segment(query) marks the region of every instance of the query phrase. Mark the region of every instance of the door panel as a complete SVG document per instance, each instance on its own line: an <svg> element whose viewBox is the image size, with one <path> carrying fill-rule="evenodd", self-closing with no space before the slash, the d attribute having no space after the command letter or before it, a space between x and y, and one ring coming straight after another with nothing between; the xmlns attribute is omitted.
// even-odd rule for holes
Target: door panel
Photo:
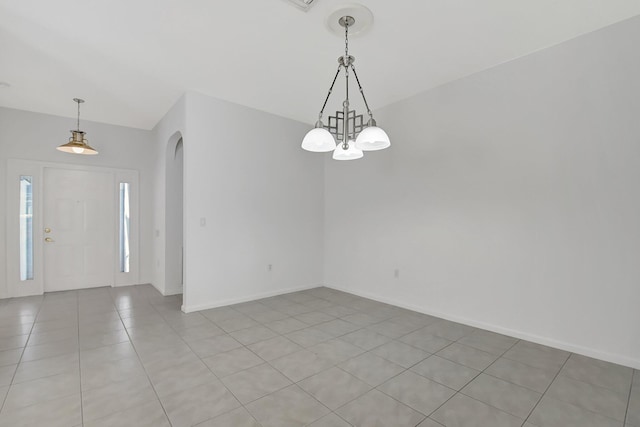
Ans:
<svg viewBox="0 0 640 427"><path fill-rule="evenodd" d="M44 168L44 199L43 208L44 227L50 229L50 233L45 233L44 262L44 287L46 292L113 285L115 274L113 267L115 260L115 190L113 173L53 168Z"/></svg>

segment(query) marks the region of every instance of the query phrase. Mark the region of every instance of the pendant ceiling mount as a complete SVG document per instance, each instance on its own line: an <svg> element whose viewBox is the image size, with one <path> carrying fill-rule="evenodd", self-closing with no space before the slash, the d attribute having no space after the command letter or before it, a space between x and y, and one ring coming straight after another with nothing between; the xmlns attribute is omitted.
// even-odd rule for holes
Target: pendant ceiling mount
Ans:
<svg viewBox="0 0 640 427"><path fill-rule="evenodd" d="M365 6L358 4L348 4L342 6L331 13L326 20L326 24L329 30L336 35L342 37L344 36L344 32L345 22L342 20L346 17L352 18L348 25L349 27L349 35L352 37L361 35L367 32L373 24L373 13Z"/></svg>
<svg viewBox="0 0 640 427"><path fill-rule="evenodd" d="M349 16L344 16L339 19L339 25L343 27L344 28L353 26L355 24L355 20L353 17Z"/></svg>

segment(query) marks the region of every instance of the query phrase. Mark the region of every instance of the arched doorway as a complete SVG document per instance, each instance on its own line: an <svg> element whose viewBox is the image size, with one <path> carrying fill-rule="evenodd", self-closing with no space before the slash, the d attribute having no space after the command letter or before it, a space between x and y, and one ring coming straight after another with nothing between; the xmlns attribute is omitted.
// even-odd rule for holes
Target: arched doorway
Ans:
<svg viewBox="0 0 640 427"><path fill-rule="evenodd" d="M165 189L166 193L165 202L165 291L166 295L183 293L184 277L184 255L183 212L184 155L183 140L181 135L177 133L170 140L167 147L166 166L166 184Z"/></svg>

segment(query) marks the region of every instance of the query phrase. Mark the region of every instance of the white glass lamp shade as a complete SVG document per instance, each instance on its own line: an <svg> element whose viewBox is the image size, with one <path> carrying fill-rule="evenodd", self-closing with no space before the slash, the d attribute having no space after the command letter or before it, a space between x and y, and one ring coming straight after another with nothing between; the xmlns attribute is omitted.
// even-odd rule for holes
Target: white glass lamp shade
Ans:
<svg viewBox="0 0 640 427"><path fill-rule="evenodd" d="M336 146L335 140L332 134L324 128L316 127L308 132L305 136L302 143L302 148L308 151L315 152L327 152L335 150Z"/></svg>
<svg viewBox="0 0 640 427"><path fill-rule="evenodd" d="M376 126L369 126L362 130L358 136L355 143L356 147L364 151L374 151L388 148L391 144L388 136L384 130Z"/></svg>
<svg viewBox="0 0 640 427"><path fill-rule="evenodd" d="M352 160L359 159L363 157L363 151L357 148L355 143L352 139L348 144L348 148L345 150L342 144L338 144L333 153L333 159L338 160Z"/></svg>

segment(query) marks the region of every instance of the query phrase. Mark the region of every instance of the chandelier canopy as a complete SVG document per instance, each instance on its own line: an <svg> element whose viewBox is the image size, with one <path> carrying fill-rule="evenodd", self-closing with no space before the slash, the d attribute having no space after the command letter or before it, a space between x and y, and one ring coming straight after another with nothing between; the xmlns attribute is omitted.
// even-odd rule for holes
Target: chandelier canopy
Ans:
<svg viewBox="0 0 640 427"><path fill-rule="evenodd" d="M355 24L355 19L351 16L342 16L338 21L339 25L345 29L345 55L338 58L339 65L325 100L314 128L305 135L302 144L303 149L314 152L326 152L333 151L333 160L352 160L362 158L365 151L381 150L390 146L390 139L384 130L378 127L369 106L354 66L355 58L349 55L349 28ZM335 116L330 116L327 126L322 121L324 111L338 77L343 69L345 73L345 84L346 94L342 111L337 111ZM366 124L363 123L363 115L357 115L356 110L350 110L349 91L349 82L350 72L352 72L362 96L369 118Z"/></svg>
<svg viewBox="0 0 640 427"><path fill-rule="evenodd" d="M57 150L73 154L94 155L99 154L97 150L89 145L87 140L85 138L85 132L81 131L79 126L80 116L80 104L85 102L83 99L75 98L72 100L77 103L77 130L71 130L72 136L67 143L57 147Z"/></svg>

